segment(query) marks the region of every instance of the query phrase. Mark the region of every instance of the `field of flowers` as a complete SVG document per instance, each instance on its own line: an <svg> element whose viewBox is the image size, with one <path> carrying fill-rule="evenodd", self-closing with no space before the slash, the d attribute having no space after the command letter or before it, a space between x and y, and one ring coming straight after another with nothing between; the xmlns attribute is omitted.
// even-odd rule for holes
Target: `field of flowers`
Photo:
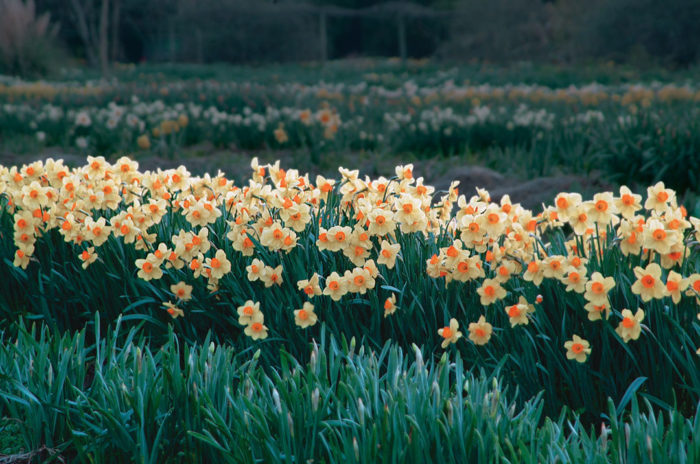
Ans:
<svg viewBox="0 0 700 464"><path fill-rule="evenodd" d="M99 154L116 158L125 154L154 154L173 158L205 143L216 148L247 151L302 151L314 164L341 151L401 155L416 159L474 153L478 161L503 170L503 156L521 161L518 172L528 176L567 172L584 173L598 170L614 182L642 187L661 181L683 194L699 182L700 160L697 155L700 88L691 79L633 81L630 76L603 85L583 78L559 78L546 85L530 82L543 76L528 76L528 81L498 82L487 71L469 72L459 69L439 71L418 63L406 70L377 66L352 71L342 70L312 79L317 73L282 70L278 73L260 71L226 79L217 73L210 78L196 78L186 73L175 79L156 72L125 71L112 81L89 80L86 76L55 82L27 82L3 77L0 81L0 141L16 151L38 152L52 147L84 155Z"/></svg>
<svg viewBox="0 0 700 464"><path fill-rule="evenodd" d="M587 86L558 89L521 85L494 86L458 84L438 75L390 88L380 84L253 84L180 81L168 84L12 84L1 88L4 124L67 146L86 139L87 162L75 167L56 159L0 167L0 446L26 458L105 462L221 461L230 462L424 462L439 459L449 462L697 462L700 458L700 360L700 218L682 202L697 192L693 168L668 164L655 149L680 158L678 147L696 136L690 121L697 92L686 86ZM247 179L236 183L222 172L195 176L186 168L141 170L137 158L112 154L133 149L167 151L203 140L254 150L291 145L329 156L337 149L423 152L425 156L499 143L526 144L602 143L597 136L615 131L630 144L661 125L674 137L654 136L647 169L654 182L639 188L646 178L589 196L563 191L539 211L529 210L508 195L494 202L487 190L462 191L457 181L441 192L425 182L413 164L398 165L389 176L371 177L341 166L336 177L312 176L290 166L251 159ZM620 159L633 166L631 155L620 147Z"/></svg>

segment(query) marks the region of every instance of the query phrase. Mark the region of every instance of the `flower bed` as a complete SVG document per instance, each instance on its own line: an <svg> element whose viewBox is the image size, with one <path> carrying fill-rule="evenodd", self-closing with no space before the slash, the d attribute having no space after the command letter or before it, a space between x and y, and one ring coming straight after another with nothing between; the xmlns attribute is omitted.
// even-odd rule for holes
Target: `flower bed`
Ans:
<svg viewBox="0 0 700 464"><path fill-rule="evenodd" d="M188 340L200 340L211 330L216 339L242 348L259 345L270 354L282 347L295 354L303 354L324 325L334 334L360 337L370 346L381 346L388 338L402 344L417 343L436 355L444 349L458 350L468 365L502 368L504 381L520 388L529 397L544 389L547 412L556 416L564 405L596 418L606 407L608 396L618 401L633 381L645 383L641 391L659 406L672 404L686 412L695 409L700 393L698 299L700 295L700 222L677 204L675 193L660 183L648 188L645 198L622 186L619 193L601 192L588 201L575 193L562 193L537 216L506 196L497 204L481 189L472 196L461 195L455 183L447 192L437 192L414 176L412 165L398 166L393 178L362 179L358 172L340 168L340 179L311 178L277 164L261 166L254 158L248 185L236 186L222 174L194 178L185 169L140 173L136 162L125 157L111 164L101 157L90 157L84 167L69 170L59 161L0 168L2 273L0 308L6 323L25 317L38 318L59 329L79 328L98 311L107 322L121 316L125 324L140 323L152 337L165 336L169 323Z"/></svg>

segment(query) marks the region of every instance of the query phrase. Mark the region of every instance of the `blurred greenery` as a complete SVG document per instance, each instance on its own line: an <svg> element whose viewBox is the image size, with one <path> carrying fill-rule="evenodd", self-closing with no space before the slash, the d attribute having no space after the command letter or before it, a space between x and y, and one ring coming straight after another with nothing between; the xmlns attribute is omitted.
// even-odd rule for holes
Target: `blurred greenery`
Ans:
<svg viewBox="0 0 700 464"><path fill-rule="evenodd" d="M698 68L672 71L656 66L641 72L628 65L561 66L520 63L516 65L460 65L445 69L437 62L412 60L406 63L368 59L335 62L327 64L246 66L216 65L121 65L114 70L113 81L96 83L97 72L79 68L67 69L62 78L44 83L12 81L0 89L0 102L7 104L0 116L0 149L21 159L25 155L61 151L82 156L98 153L114 159L126 153L145 160L201 157L244 158L249 155L300 159L299 168L312 171L331 162L341 164L346 157L432 161L445 168L464 159L524 179L565 174L599 177L610 183L644 187L661 180L687 197L687 205L695 205L700 164L697 118L700 93L695 87ZM328 132L318 119L323 110L338 116L337 132ZM89 126L80 126L76 121L80 112L89 115ZM300 121L302 111L309 111L311 123ZM176 123L177 129L166 134L163 127ZM277 140L277 129L284 130L285 141ZM237 171L222 165L225 172ZM145 137L146 147L138 141Z"/></svg>

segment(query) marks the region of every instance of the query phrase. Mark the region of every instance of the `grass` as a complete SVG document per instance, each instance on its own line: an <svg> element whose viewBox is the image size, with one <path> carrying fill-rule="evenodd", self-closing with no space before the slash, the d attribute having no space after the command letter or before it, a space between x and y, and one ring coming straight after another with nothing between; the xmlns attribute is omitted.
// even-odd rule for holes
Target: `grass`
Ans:
<svg viewBox="0 0 700 464"><path fill-rule="evenodd" d="M563 415L553 420L542 416L542 400L539 396L516 405L512 398L518 393L503 386L496 376L465 371L460 356L445 353L439 361L423 360L417 347L410 355L389 342L376 351L322 333L309 359L299 360L281 351L277 369L261 367L257 353L211 344L185 344L172 331L162 346L149 345L134 331L119 335L119 323L106 334L89 343L86 329L63 335L49 333L48 328L21 328L16 338L5 338L0 350L0 412L20 427L3 426L3 453L49 448L58 457L75 462L260 462L396 462L423 462L439 458L445 462L651 462L696 462L700 448L695 437L700 426L700 412L688 420L676 412L652 413L650 403L638 400L633 390L616 407L612 403L594 431Z"/></svg>
<svg viewBox="0 0 700 464"><path fill-rule="evenodd" d="M163 64L117 65L113 77L126 81L139 81L145 78L164 81L176 79L183 80L211 79L218 80L244 80L255 74L258 81L265 84L288 80L295 80L309 84L323 80L357 82L369 74L377 74L376 80L397 85L409 78L432 78L440 72L457 81L469 80L474 83L487 83L499 85L515 82L561 87L597 82L608 85L642 82L681 82L696 79L698 75L697 67L672 71L663 67L636 68L632 66L600 62L581 65L551 65L522 62L508 65L451 63L443 61L409 60L405 65L396 60L376 59L331 60L325 64L312 62L300 64L266 64L258 66L238 66L221 63L201 65L195 64ZM96 80L100 77L98 73L88 68L64 69L62 80Z"/></svg>

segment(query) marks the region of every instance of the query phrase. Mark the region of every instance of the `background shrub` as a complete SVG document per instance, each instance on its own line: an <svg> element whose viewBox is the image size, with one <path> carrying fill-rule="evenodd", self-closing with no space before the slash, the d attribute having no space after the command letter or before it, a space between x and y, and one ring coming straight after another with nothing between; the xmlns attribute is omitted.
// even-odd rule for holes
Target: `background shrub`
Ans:
<svg viewBox="0 0 700 464"><path fill-rule="evenodd" d="M51 24L50 13L37 14L34 0L0 0L0 72L25 76L32 76L45 75L51 71L57 62L57 48L54 42L58 33L58 24Z"/></svg>

